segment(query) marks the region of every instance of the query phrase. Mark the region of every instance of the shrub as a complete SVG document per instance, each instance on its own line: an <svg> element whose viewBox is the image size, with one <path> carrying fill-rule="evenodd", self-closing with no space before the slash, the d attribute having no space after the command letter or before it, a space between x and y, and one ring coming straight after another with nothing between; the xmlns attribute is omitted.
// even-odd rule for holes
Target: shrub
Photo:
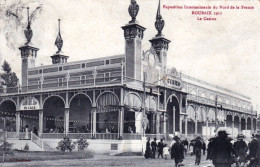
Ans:
<svg viewBox="0 0 260 167"><path fill-rule="evenodd" d="M82 135L80 135L77 140L77 141L73 143L76 145L77 145L78 151L84 151L86 148L87 150L87 148L89 144L86 139L86 136Z"/></svg>
<svg viewBox="0 0 260 167"><path fill-rule="evenodd" d="M64 152L68 151L71 152L75 147L75 145L69 137L65 136L64 139L59 142L57 147L55 148L58 150Z"/></svg>
<svg viewBox="0 0 260 167"><path fill-rule="evenodd" d="M12 146L14 144L12 144L6 141L8 140L5 139L3 140L2 141L2 142L0 146L0 150L1 154L12 154L13 153Z"/></svg>
<svg viewBox="0 0 260 167"><path fill-rule="evenodd" d="M25 151L29 151L29 146L27 142L23 150Z"/></svg>

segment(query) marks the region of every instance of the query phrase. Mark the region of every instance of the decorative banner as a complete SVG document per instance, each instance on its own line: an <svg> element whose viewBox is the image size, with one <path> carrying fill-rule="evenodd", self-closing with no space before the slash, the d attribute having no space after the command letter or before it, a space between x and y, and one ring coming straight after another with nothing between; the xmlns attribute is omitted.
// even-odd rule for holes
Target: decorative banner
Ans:
<svg viewBox="0 0 260 167"><path fill-rule="evenodd" d="M21 110L39 110L40 108L40 107L39 103L37 99L33 97L30 97L25 99L21 102L20 109Z"/></svg>

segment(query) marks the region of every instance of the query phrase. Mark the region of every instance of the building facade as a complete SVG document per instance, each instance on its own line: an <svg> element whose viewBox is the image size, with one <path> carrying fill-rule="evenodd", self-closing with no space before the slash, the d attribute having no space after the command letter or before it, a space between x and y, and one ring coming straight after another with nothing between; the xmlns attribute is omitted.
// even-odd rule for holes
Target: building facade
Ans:
<svg viewBox="0 0 260 167"><path fill-rule="evenodd" d="M256 129L256 112L252 110L250 98L237 93L205 82L179 72L174 68L167 68L167 53L171 41L163 36L164 21L160 12L160 2L156 16L155 27L158 32L151 40L151 48L145 52L142 48L142 41L146 28L140 25L136 19L139 9L137 2L132 0L128 9L131 19L122 29L124 33L125 45L125 54L87 60L68 62L69 56L61 54L63 42L60 31L55 42L58 48L57 52L51 56L52 64L36 67L38 48L31 46L32 30L29 23L25 31L27 41L24 46L20 47L22 68L21 86L13 88L6 88L0 89L0 112L4 129L19 138L24 131L26 126L29 130L37 129L40 137L49 138L82 133L93 139L138 139L143 135L153 135L161 137L166 137L177 132L184 136L201 134L207 136L212 136L215 128L222 127L230 128L233 134L240 133L244 130L249 130L253 133Z"/></svg>

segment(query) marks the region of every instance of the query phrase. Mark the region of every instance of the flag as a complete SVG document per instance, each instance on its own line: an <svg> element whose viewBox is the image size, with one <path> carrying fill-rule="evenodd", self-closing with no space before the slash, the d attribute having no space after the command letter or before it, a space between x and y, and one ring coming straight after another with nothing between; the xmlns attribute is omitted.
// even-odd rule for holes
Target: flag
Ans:
<svg viewBox="0 0 260 167"><path fill-rule="evenodd" d="M58 35L55 41L55 45L57 46L58 50L57 54L59 52L60 52L63 45L63 41L60 33L58 33Z"/></svg>

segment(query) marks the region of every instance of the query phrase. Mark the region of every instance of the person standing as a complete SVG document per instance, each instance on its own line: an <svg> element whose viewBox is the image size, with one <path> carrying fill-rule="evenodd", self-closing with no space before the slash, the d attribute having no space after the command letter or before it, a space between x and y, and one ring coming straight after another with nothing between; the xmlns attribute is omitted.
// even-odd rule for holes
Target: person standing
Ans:
<svg viewBox="0 0 260 167"><path fill-rule="evenodd" d="M203 142L203 146L202 147L203 151L203 155L205 155L206 147L206 145L204 141Z"/></svg>
<svg viewBox="0 0 260 167"><path fill-rule="evenodd" d="M206 160L212 160L212 150L215 144L215 137L211 138L210 137L207 149L207 155Z"/></svg>
<svg viewBox="0 0 260 167"><path fill-rule="evenodd" d="M157 146L158 148L158 159L161 154L162 159L163 157L163 150L164 146L163 139L161 139Z"/></svg>
<svg viewBox="0 0 260 167"><path fill-rule="evenodd" d="M182 141L182 143L184 147L185 156L186 154L187 156L187 152L189 143L186 137L185 140Z"/></svg>
<svg viewBox="0 0 260 167"><path fill-rule="evenodd" d="M234 144L234 149L240 158L239 161L239 163L245 163L246 161L246 154L248 150L248 147L246 143L243 139L245 138L245 136L241 134L238 134L237 139L237 140Z"/></svg>
<svg viewBox="0 0 260 167"><path fill-rule="evenodd" d="M253 167L257 165L258 164L260 164L260 150L259 152L260 148L260 134L256 134L251 136L253 137L253 138L251 142L250 141L249 150L249 154L247 158L247 160L250 160L249 167Z"/></svg>
<svg viewBox="0 0 260 167"><path fill-rule="evenodd" d="M231 166L233 162L233 154L238 160L239 158L232 145L230 141L227 139L228 135L226 132L227 131L220 131L219 130L218 135L213 141L214 141L214 145L210 154L213 154L209 157L212 157L213 165L216 167L231 167Z"/></svg>
<svg viewBox="0 0 260 167"><path fill-rule="evenodd" d="M180 141L180 138L177 136L175 136L174 139L176 141L173 146L172 149L172 155L175 161L175 166L177 167L177 165L183 161L184 157L184 148Z"/></svg>
<svg viewBox="0 0 260 167"><path fill-rule="evenodd" d="M165 159L166 160L167 160L169 155L170 155L169 150L169 148L166 143L163 148L163 155Z"/></svg>
<svg viewBox="0 0 260 167"><path fill-rule="evenodd" d="M154 159L155 157L155 156L157 145L156 140L158 139L154 138L154 142L153 140L151 144L152 150L152 155Z"/></svg>
<svg viewBox="0 0 260 167"><path fill-rule="evenodd" d="M171 159L173 159L173 146L176 142L175 138L174 136L170 145L171 151Z"/></svg>
<svg viewBox="0 0 260 167"><path fill-rule="evenodd" d="M201 160L201 151L203 147L203 144L201 140L203 139L199 136L195 139L195 142L194 147L196 159L195 160L195 165L199 165Z"/></svg>
<svg viewBox="0 0 260 167"><path fill-rule="evenodd" d="M145 155L144 155L146 159L150 158L151 156L151 150L150 143L150 139L148 136L147 140L146 145Z"/></svg>
<svg viewBox="0 0 260 167"><path fill-rule="evenodd" d="M29 127L26 123L25 128L25 139L29 139Z"/></svg>

